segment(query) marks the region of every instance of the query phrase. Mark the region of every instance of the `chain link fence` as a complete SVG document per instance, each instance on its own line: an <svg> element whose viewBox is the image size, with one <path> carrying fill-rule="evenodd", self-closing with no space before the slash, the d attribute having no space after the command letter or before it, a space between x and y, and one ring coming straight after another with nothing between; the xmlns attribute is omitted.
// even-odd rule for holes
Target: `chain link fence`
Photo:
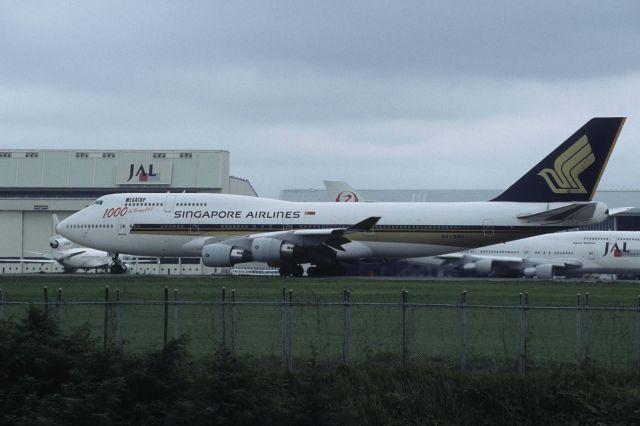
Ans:
<svg viewBox="0 0 640 426"><path fill-rule="evenodd" d="M408 291L403 290L397 303L353 303L348 290L344 290L342 303L297 303L292 291L282 291L282 299L277 302L239 301L234 290L222 290L218 301L180 301L178 291L165 288L164 299L159 301L124 301L118 290L111 292L105 287L104 301L95 302L66 301L61 290L50 296L45 290L43 301L27 303L5 300L0 290L0 319L24 317L30 305L37 306L65 332L84 327L107 348L118 348L132 353L161 348L171 339L187 336L187 349L195 356L205 355L223 345L232 352L291 369L304 362L343 364L375 362L388 363L440 363L445 368L488 371L500 370L525 372L529 370L562 366L580 369L590 363L613 369L640 367L640 297L635 308L590 307L588 294L577 296L575 306L552 307L530 305L526 294L520 294L519 303L511 306L476 305L468 303L465 292L455 304L432 304L410 303Z"/></svg>

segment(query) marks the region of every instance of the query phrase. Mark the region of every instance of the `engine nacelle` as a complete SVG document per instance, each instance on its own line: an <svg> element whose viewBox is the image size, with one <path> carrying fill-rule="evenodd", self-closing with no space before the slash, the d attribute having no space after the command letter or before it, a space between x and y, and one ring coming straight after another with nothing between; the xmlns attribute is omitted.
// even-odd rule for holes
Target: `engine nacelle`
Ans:
<svg viewBox="0 0 640 426"><path fill-rule="evenodd" d="M56 249L61 248L65 246L70 245L70 241L64 237L58 236L59 237L51 238L49 244L51 248Z"/></svg>
<svg viewBox="0 0 640 426"><path fill-rule="evenodd" d="M475 268L475 273L476 275L485 277L490 276L493 274L493 261L490 259L483 259L475 262L476 267Z"/></svg>
<svg viewBox="0 0 640 426"><path fill-rule="evenodd" d="M252 261L251 253L245 250L225 244L218 243L220 244L209 244L204 246L202 250L202 259L204 265L212 267L224 267L231 266L237 263Z"/></svg>
<svg viewBox="0 0 640 426"><path fill-rule="evenodd" d="M277 264L281 261L287 259L292 258L295 245L281 240L270 238L257 238L252 241L251 252L254 260L273 264Z"/></svg>
<svg viewBox="0 0 640 426"><path fill-rule="evenodd" d="M553 265L549 264L543 264L541 265L537 265L535 269L536 269L536 277L539 279L552 279L554 276L554 269Z"/></svg>
<svg viewBox="0 0 640 426"><path fill-rule="evenodd" d="M467 274L471 274L479 276L491 276L493 272L493 265L491 259L483 259L470 263L465 263L462 267L463 272Z"/></svg>
<svg viewBox="0 0 640 426"><path fill-rule="evenodd" d="M539 279L554 279L554 266L550 264L542 264L534 267L529 267L525 268L523 272L525 277L530 278L535 277Z"/></svg>

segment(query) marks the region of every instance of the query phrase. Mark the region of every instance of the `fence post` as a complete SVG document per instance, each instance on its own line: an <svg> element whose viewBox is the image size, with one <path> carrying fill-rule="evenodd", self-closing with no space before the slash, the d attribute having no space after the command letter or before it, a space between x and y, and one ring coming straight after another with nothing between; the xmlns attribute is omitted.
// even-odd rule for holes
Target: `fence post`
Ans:
<svg viewBox="0 0 640 426"><path fill-rule="evenodd" d="M48 320L48 312L49 308L48 303L48 291L47 286L44 286L44 314L45 320Z"/></svg>
<svg viewBox="0 0 640 426"><path fill-rule="evenodd" d="M281 334L282 356L282 368L287 368L287 321L286 298L286 290L283 286L282 291L282 297L281 320Z"/></svg>
<svg viewBox="0 0 640 426"><path fill-rule="evenodd" d="M466 303L466 291L462 291L460 294L460 324L461 342L460 365L460 370L465 372L466 366L466 311L465 307Z"/></svg>
<svg viewBox="0 0 640 426"><path fill-rule="evenodd" d="M637 300L637 313L636 317L637 345L637 358L638 368L640 368L640 295L638 295Z"/></svg>
<svg viewBox="0 0 640 426"><path fill-rule="evenodd" d="M236 290L232 288L231 295L231 309L232 313L231 320L231 353L235 355L236 345L237 318L236 295Z"/></svg>
<svg viewBox="0 0 640 426"><path fill-rule="evenodd" d="M580 302L581 298L581 294L578 292L576 300L576 369L580 371L581 357L581 304Z"/></svg>
<svg viewBox="0 0 640 426"><path fill-rule="evenodd" d="M178 338L178 289L173 290L174 294L173 313L173 338L176 339Z"/></svg>
<svg viewBox="0 0 640 426"><path fill-rule="evenodd" d="M115 343L116 347L121 348L121 333L120 326L121 322L120 313L120 302L121 298L120 293L120 289L116 289L115 315Z"/></svg>
<svg viewBox="0 0 640 426"><path fill-rule="evenodd" d="M62 329L63 312L62 297L62 288L58 288L56 303L56 313L58 325L59 328Z"/></svg>
<svg viewBox="0 0 640 426"><path fill-rule="evenodd" d="M293 338L292 334L293 318L293 300L292 298L293 290L288 290L289 300L288 321L287 340L288 363L287 367L289 371L293 371L293 355L292 348Z"/></svg>
<svg viewBox="0 0 640 426"><path fill-rule="evenodd" d="M164 293L163 316L163 346L165 346L166 347L168 339L168 302L169 304L168 295L168 288L166 285L164 288Z"/></svg>
<svg viewBox="0 0 640 426"><path fill-rule="evenodd" d="M347 289L343 289L343 364L348 365L349 363L349 350L350 328L350 291Z"/></svg>
<svg viewBox="0 0 640 426"><path fill-rule="evenodd" d="M221 315L222 337L222 346L226 347L226 288L222 286L222 300L221 309L222 313Z"/></svg>
<svg viewBox="0 0 640 426"><path fill-rule="evenodd" d="M589 308L589 292L586 292L585 295L583 317L583 354L582 361L584 362L588 360L589 356L590 344L589 346L590 338Z"/></svg>
<svg viewBox="0 0 640 426"><path fill-rule="evenodd" d="M109 308L109 287L107 284L105 287L104 314L103 327L103 349L106 350L108 345L108 330Z"/></svg>
<svg viewBox="0 0 640 426"><path fill-rule="evenodd" d="M408 292L405 288L402 291L402 366L406 365L407 360L408 356L409 345L408 330Z"/></svg>
<svg viewBox="0 0 640 426"><path fill-rule="evenodd" d="M519 294L519 316L518 314L519 320L518 338L519 346L518 369L519 374L524 374L524 329L523 325L524 321L524 299L523 294L521 291Z"/></svg>
<svg viewBox="0 0 640 426"><path fill-rule="evenodd" d="M4 299L2 290L0 287L0 320L3 320L4 318Z"/></svg>

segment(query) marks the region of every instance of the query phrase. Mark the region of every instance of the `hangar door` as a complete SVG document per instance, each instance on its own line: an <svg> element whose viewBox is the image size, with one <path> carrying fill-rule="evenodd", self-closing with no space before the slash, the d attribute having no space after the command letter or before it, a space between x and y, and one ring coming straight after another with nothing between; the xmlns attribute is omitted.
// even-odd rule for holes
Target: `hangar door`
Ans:
<svg viewBox="0 0 640 426"><path fill-rule="evenodd" d="M0 211L0 234L3 242L0 246L0 257L22 257L22 211Z"/></svg>
<svg viewBox="0 0 640 426"><path fill-rule="evenodd" d="M52 212L46 211L25 211L23 214L23 224L22 228L23 236L23 249L43 253L50 255L51 251L49 244L50 237L53 235ZM29 253L25 253L25 256L36 256L33 254Z"/></svg>

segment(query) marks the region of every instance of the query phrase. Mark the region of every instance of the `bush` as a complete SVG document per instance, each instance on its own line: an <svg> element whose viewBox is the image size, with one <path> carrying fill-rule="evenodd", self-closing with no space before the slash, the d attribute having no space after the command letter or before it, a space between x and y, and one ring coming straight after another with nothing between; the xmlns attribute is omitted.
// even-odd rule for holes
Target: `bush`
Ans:
<svg viewBox="0 0 640 426"><path fill-rule="evenodd" d="M555 370L535 372L522 376L505 373L460 373L425 364L403 368L372 363L357 367L320 366L312 360L297 371L290 373L257 360L250 363L221 347L207 359L192 359L187 352L185 338L172 341L162 349L137 356L127 355L115 350L104 351L97 340L92 338L84 326L65 336L36 309L32 308L24 321L0 321L0 424L71 424L170 425L218 424L222 425L289 424L303 425L362 424L380 425L435 424L595 424L599 422L609 424L637 423L640 418L640 395L637 385L640 374L636 371L618 371L600 370L593 366L582 372Z"/></svg>

